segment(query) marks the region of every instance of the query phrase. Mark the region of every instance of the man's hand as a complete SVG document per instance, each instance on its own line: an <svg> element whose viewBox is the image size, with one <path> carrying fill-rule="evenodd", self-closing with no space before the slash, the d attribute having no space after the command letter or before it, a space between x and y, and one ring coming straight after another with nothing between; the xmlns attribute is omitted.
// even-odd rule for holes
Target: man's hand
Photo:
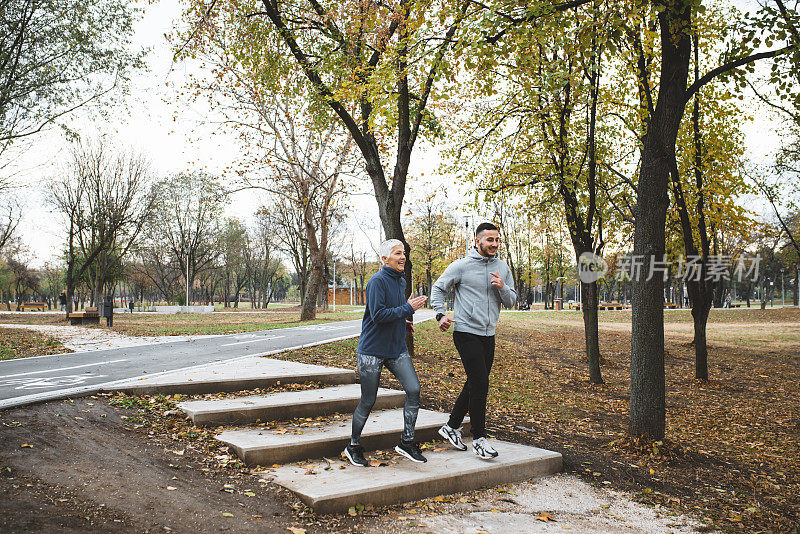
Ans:
<svg viewBox="0 0 800 534"><path fill-rule="evenodd" d="M448 330L451 325L455 321L449 317L445 315L438 322L439 327L442 332L444 332Z"/></svg>
<svg viewBox="0 0 800 534"><path fill-rule="evenodd" d="M504 286L504 282L502 278L500 277L499 272L499 271L494 273L489 273L492 275L491 284L498 288L498 289L502 289Z"/></svg>
<svg viewBox="0 0 800 534"><path fill-rule="evenodd" d="M409 298L407 302L410 304L415 311L422 308L427 299L427 296L423 295L416 297L415 298L412 294Z"/></svg>
<svg viewBox="0 0 800 534"><path fill-rule="evenodd" d="M413 334L415 330L414 324L413 321L409 320L406 320L406 324L407 330L408 330Z"/></svg>

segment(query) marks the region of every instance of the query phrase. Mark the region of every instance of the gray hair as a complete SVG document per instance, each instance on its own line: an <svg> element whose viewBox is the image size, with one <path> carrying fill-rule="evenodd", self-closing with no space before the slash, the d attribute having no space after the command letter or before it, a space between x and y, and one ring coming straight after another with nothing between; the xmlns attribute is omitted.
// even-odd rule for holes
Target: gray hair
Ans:
<svg viewBox="0 0 800 534"><path fill-rule="evenodd" d="M379 247L379 253L382 264L383 262L383 258L388 258L391 254L392 250L398 245L403 246L403 244L400 240L394 239L389 239L381 243Z"/></svg>

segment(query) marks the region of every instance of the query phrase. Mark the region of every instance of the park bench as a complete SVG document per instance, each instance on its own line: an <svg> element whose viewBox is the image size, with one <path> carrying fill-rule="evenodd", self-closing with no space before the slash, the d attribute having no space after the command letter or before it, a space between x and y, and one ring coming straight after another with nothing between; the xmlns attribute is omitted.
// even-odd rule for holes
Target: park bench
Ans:
<svg viewBox="0 0 800 534"><path fill-rule="evenodd" d="M44 311L47 304L42 302L29 302L27 303L23 303L21 306L22 311L34 310L35 311Z"/></svg>
<svg viewBox="0 0 800 534"><path fill-rule="evenodd" d="M95 324L99 324L99 312L97 307L86 307L83 311L77 312L73 312L68 315L71 325Z"/></svg>
<svg viewBox="0 0 800 534"><path fill-rule="evenodd" d="M622 310L624 306L620 303L614 302L601 302L597 305L599 310Z"/></svg>

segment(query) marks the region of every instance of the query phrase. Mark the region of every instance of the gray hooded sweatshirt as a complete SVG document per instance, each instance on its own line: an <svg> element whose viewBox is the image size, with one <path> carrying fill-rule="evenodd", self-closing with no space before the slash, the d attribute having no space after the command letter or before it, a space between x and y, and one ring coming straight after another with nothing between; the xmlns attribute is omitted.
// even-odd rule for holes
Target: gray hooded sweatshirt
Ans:
<svg viewBox="0 0 800 534"><path fill-rule="evenodd" d="M437 313L446 314L446 293L454 287L454 331L465 332L483 336L493 336L499 316L501 303L510 308L514 306L517 297L510 269L504 261L495 256L484 257L473 247L464 258L452 262L432 286L431 305ZM498 273L503 280L505 286L500 290L491 284L492 272Z"/></svg>

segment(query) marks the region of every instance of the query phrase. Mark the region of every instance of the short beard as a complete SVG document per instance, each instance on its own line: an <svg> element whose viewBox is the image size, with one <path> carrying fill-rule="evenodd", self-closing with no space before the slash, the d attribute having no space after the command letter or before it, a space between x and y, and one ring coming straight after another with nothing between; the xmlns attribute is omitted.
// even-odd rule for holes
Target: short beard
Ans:
<svg viewBox="0 0 800 534"><path fill-rule="evenodd" d="M490 257L490 253L489 255L487 248L486 250L479 242L477 246L477 247L480 254L485 257Z"/></svg>

